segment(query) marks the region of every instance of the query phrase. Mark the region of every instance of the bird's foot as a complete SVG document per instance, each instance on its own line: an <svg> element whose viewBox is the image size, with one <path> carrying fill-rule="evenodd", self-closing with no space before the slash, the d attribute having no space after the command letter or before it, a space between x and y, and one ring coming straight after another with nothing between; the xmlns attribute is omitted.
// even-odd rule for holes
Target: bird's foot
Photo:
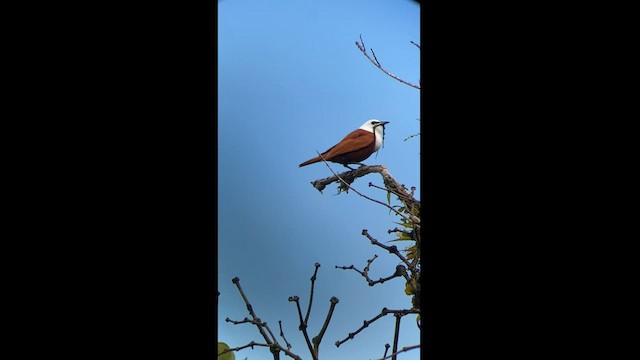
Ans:
<svg viewBox="0 0 640 360"><path fill-rule="evenodd" d="M356 170L352 168L346 164L343 164L343 166L344 166L350 170L353 170L351 171Z"/></svg>

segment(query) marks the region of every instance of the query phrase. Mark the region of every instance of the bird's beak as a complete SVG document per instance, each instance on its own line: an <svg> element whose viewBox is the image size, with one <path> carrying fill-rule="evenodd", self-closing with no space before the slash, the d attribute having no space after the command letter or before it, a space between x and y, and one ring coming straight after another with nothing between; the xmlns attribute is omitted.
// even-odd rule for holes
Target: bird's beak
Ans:
<svg viewBox="0 0 640 360"><path fill-rule="evenodd" d="M383 126L389 123L389 121L381 121L381 122L376 125L378 126Z"/></svg>

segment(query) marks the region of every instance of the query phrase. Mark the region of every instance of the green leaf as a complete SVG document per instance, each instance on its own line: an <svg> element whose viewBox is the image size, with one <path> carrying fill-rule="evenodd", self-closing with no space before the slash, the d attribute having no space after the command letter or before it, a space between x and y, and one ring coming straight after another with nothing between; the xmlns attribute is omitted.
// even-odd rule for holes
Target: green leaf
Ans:
<svg viewBox="0 0 640 360"><path fill-rule="evenodd" d="M218 360L235 360L235 357L234 352L228 352L226 353L218 356ZM222 342L218 342L218 354L219 354L225 350L230 348L226 343Z"/></svg>
<svg viewBox="0 0 640 360"><path fill-rule="evenodd" d="M390 204L390 199L391 191L390 193L388 190L387 195L388 204Z"/></svg>

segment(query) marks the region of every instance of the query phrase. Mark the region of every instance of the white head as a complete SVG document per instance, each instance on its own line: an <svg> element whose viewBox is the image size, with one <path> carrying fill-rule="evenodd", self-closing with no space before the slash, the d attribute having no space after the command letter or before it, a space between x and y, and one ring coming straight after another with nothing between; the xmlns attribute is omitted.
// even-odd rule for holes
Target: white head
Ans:
<svg viewBox="0 0 640 360"><path fill-rule="evenodd" d="M364 123L359 129L360 129L374 133L375 135L376 142L374 151L378 151L382 145L383 140L384 132L383 133L385 123L386 124L390 122L386 121L382 121L375 119L371 119Z"/></svg>

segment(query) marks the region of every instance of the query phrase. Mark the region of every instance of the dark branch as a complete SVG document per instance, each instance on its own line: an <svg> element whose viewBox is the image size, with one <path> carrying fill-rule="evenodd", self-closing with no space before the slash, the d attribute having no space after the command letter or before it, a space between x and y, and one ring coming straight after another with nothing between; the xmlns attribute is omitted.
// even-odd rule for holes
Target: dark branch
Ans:
<svg viewBox="0 0 640 360"><path fill-rule="evenodd" d="M319 347L326 330L329 324L336 305L340 300L336 297L331 297L330 302L331 304L324 323L318 335L312 339L314 346L316 359L319 355Z"/></svg>
<svg viewBox="0 0 640 360"><path fill-rule="evenodd" d="M412 232L407 230L398 228L396 226L396 228L388 230L388 234L395 233L399 232L404 234L408 236L411 235Z"/></svg>
<svg viewBox="0 0 640 360"><path fill-rule="evenodd" d="M389 314L399 314L399 316L404 316L410 314L419 314L419 310L415 309L395 310L390 310L386 308L383 308L380 314L379 314L370 320L364 320L363 325L358 329L354 332L348 334L348 335L345 339L340 341L336 341L335 345L338 347L342 344L349 340L354 338L357 334L367 327L372 323L381 318Z"/></svg>
<svg viewBox="0 0 640 360"><path fill-rule="evenodd" d="M293 297L289 297L288 301L296 303L296 307L298 312L300 324L299 326L299 330L303 332L303 335L306 342L309 350L312 355L314 354L313 348L306 329L307 325L304 321L301 310L299 302L299 297L297 296L291 296ZM315 357L314 358L314 360L318 360Z"/></svg>
<svg viewBox="0 0 640 360"><path fill-rule="evenodd" d="M421 88L420 86L408 82L394 75L382 67L375 55L372 48L371 51L373 55L373 58L368 54L361 35L360 34L360 39L362 44L356 41L356 44L360 51L377 67L386 74L391 77L405 84L420 90ZM414 45L419 46L414 43Z"/></svg>
<svg viewBox="0 0 640 360"><path fill-rule="evenodd" d="M373 244L380 247L397 256L400 260L406 264L407 268L414 273L415 271L415 264L412 264L403 256L395 245L391 246L387 246L381 243L369 235L368 230L363 229L362 234L368 238L371 242Z"/></svg>
<svg viewBox="0 0 640 360"><path fill-rule="evenodd" d="M388 359L394 356L403 352L404 352L418 348L419 348L422 346L419 344L411 346L407 347L404 347L400 350L387 356L382 357L384 358L376 359L379 360L383 360ZM386 352L385 353L386 355Z"/></svg>
<svg viewBox="0 0 640 360"><path fill-rule="evenodd" d="M402 316L397 313L394 315L396 319L395 329L394 333L394 337L393 350L392 349L393 355L391 359L396 360L396 356L398 345L400 328L400 324Z"/></svg>
<svg viewBox="0 0 640 360"><path fill-rule="evenodd" d="M270 350L274 351L274 349L278 351L282 351L288 356L296 360L302 360L302 358L296 354L291 352L287 349L282 348L279 344L269 344L257 343L253 341L246 345L234 348L230 348L226 349L218 354L219 356L228 352L237 351L250 347L253 349L254 346L261 346L270 348Z"/></svg>
<svg viewBox="0 0 640 360"><path fill-rule="evenodd" d="M305 318L303 318L298 296L289 297L289 301L296 303L300 324L299 329L302 331L309 350L314 360L318 360L319 347L322 339L331 319L335 306L340 301L335 297L330 298L331 305L324 323L318 335L316 336L310 341L307 330L309 317L314 291L314 285L320 264L315 262L315 268L313 276L311 278L311 294L308 309Z"/></svg>
<svg viewBox="0 0 640 360"><path fill-rule="evenodd" d="M416 224L420 224L420 220L418 217L411 215L406 216L387 204L364 195L349 185L355 181L355 179L371 173L379 173L382 177L384 182L388 189L394 193L398 193L405 197L412 198L408 192L391 176L384 165L373 165L369 166L365 165L353 170L337 174L335 172L327 162L323 158L324 163L334 175L323 179L319 179L310 183L321 192L328 184L335 182L340 182L344 184L359 195L369 200L385 206L394 212L399 216Z"/></svg>
<svg viewBox="0 0 640 360"><path fill-rule="evenodd" d="M245 294L240 285L239 278L235 277L232 281L236 286L242 297L246 305L247 309L252 317L254 321L252 321L258 328L259 331L267 343L273 343L279 345L273 334L271 340L265 331L266 328L271 335L272 333L268 327L266 323L260 323L260 320L254 311L253 308Z"/></svg>
<svg viewBox="0 0 640 360"><path fill-rule="evenodd" d="M288 350L290 350L292 346L287 340L283 332L282 327L282 321L278 320L280 331L280 335L284 340L286 344Z"/></svg>
<svg viewBox="0 0 640 360"><path fill-rule="evenodd" d="M397 265L395 273L387 277L376 280L375 281L370 278L368 274L370 265L377 258L377 254L371 259L367 260L367 266L361 271L353 265L347 266L334 266L337 268L345 270L353 270L357 272L366 279L369 286L373 286L380 283L380 284L397 277L404 277L408 281L410 280L405 267L401 265Z"/></svg>
<svg viewBox="0 0 640 360"><path fill-rule="evenodd" d="M314 285L316 278L317 273L320 266L320 264L315 262L314 267L315 265L315 270L313 275L310 280L311 280L310 300L309 301L307 312L304 319L304 323L307 324L310 313L313 300L314 290Z"/></svg>

